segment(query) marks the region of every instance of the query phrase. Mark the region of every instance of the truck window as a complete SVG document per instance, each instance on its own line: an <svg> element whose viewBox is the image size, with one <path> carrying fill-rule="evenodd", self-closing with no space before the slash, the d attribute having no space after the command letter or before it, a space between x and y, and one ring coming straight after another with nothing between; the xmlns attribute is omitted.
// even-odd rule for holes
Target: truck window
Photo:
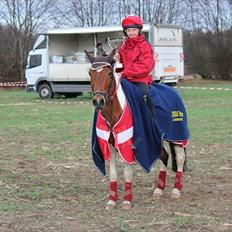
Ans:
<svg viewBox="0 0 232 232"><path fill-rule="evenodd" d="M36 55L30 55L29 66L29 68L33 68L41 65L42 57L42 55L40 54Z"/></svg>

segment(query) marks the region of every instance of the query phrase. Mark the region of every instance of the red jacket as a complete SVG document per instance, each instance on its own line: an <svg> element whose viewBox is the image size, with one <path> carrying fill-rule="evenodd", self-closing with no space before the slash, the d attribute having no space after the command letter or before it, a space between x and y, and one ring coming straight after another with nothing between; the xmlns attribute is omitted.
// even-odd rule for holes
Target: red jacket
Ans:
<svg viewBox="0 0 232 232"><path fill-rule="evenodd" d="M121 75L129 81L134 82L143 82L149 85L152 81L152 77L151 72L155 65L155 61L153 55L153 51L152 47L149 42L147 42L142 34L134 38L127 38L123 45L122 46L119 50L120 58L121 56L121 61L123 64L123 70Z"/></svg>

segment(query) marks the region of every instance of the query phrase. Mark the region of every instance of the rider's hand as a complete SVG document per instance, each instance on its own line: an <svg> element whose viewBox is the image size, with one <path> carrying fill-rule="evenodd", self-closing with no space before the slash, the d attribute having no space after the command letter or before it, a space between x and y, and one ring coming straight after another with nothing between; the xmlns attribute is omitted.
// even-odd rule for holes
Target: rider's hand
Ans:
<svg viewBox="0 0 232 232"><path fill-rule="evenodd" d="M115 61L116 62L120 62L120 54L117 52L116 52L113 58Z"/></svg>

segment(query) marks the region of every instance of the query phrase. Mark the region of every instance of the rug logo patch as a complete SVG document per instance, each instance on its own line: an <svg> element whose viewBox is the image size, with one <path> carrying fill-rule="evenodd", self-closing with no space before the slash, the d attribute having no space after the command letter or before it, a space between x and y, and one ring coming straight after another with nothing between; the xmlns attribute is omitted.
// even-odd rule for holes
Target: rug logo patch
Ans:
<svg viewBox="0 0 232 232"><path fill-rule="evenodd" d="M172 111L172 121L175 121L173 122L178 121L183 121L184 120L184 116L183 112L179 111Z"/></svg>

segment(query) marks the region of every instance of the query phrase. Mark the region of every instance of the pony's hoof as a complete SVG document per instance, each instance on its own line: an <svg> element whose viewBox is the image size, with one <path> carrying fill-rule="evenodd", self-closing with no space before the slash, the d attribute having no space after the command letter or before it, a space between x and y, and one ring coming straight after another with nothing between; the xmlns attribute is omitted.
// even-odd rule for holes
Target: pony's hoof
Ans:
<svg viewBox="0 0 232 232"><path fill-rule="evenodd" d="M174 199L179 199L181 196L180 191L178 189L174 188L171 194L171 198Z"/></svg>
<svg viewBox="0 0 232 232"><path fill-rule="evenodd" d="M157 188L156 188L153 194L153 198L156 199L160 199L162 197L163 193L163 191L161 189Z"/></svg>
<svg viewBox="0 0 232 232"><path fill-rule="evenodd" d="M115 207L116 202L111 200L110 199L107 203L107 204L105 208L105 210L109 211L114 209Z"/></svg>
<svg viewBox="0 0 232 232"><path fill-rule="evenodd" d="M121 208L124 210L129 210L131 207L131 202L129 201L123 201Z"/></svg>

